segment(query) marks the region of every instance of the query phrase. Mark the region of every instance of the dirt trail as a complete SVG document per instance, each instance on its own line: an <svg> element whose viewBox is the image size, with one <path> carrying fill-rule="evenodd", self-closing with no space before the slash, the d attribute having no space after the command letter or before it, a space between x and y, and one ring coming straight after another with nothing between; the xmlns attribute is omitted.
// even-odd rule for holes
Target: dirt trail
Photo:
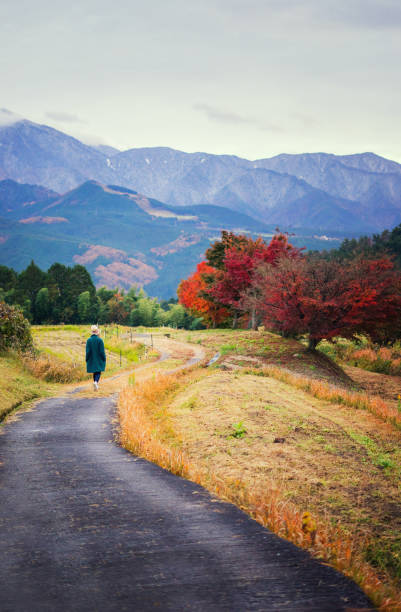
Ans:
<svg viewBox="0 0 401 612"><path fill-rule="evenodd" d="M115 414L115 399L91 394L92 398L67 396L42 401L31 411L6 424L0 440L0 609L5 612L55 612L132 611L145 612L156 609L176 612L182 610L240 612L247 610L313 612L371 609L369 602L357 586L340 574L310 558L308 554L266 530L235 507L212 498L205 490L130 454L116 444L111 423ZM151 374L156 366L146 369Z"/></svg>
<svg viewBox="0 0 401 612"><path fill-rule="evenodd" d="M128 382L130 377L134 375L136 381L144 380L158 373L165 373L192 366L196 363L201 362L205 357L205 350L200 346L177 341L169 338L162 334L136 334L133 338L137 341L153 348L158 351L159 355L158 360L142 365L132 366L108 377L107 376L107 368L105 375L101 379L100 388L96 396L105 396L112 395L119 392ZM87 383L78 385L75 383L65 388L66 392L74 395L78 397L93 397L93 390L92 381Z"/></svg>

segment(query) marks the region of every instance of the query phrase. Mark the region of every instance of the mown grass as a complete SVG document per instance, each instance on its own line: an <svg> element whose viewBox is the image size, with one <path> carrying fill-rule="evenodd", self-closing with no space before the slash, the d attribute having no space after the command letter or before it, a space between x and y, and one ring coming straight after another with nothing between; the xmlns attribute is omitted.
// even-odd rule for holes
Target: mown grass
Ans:
<svg viewBox="0 0 401 612"><path fill-rule="evenodd" d="M221 330L205 330L189 332L179 331L172 332L172 337L201 345L211 354L219 352L223 357L234 359L241 365L251 361L257 362L260 367L271 364L286 368L294 372L318 379L322 379L346 386L351 386L352 382L340 367L322 353L307 351L305 346L296 340L283 338L276 334L266 331L219 329Z"/></svg>
<svg viewBox="0 0 401 612"><path fill-rule="evenodd" d="M383 610L401 610L400 513L401 472L400 431L385 418L357 403L352 395L327 396L328 389L314 387L319 381L309 379L307 388L291 384L292 379L278 380L271 375L259 377L243 368L229 372L213 370L159 377L130 387L121 393L119 405L122 443L133 452L147 458L180 475L200 483L219 495L240 506L258 521L328 562L356 580ZM323 390L324 399L315 395Z"/></svg>
<svg viewBox="0 0 401 612"><path fill-rule="evenodd" d="M390 405L377 396L371 396L366 393L351 390L333 385L322 380L317 380L293 373L287 370L273 366L268 366L257 370L248 369L248 373L253 373L259 376L272 377L287 383L305 391L317 398L337 404L343 404L353 408L367 410L384 421L391 424L401 430L401 413L398 409Z"/></svg>

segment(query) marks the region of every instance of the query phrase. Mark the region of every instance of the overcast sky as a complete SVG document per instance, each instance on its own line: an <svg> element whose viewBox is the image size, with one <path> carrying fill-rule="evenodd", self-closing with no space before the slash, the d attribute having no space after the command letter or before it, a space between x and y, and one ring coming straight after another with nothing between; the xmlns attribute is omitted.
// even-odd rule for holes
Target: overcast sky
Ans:
<svg viewBox="0 0 401 612"><path fill-rule="evenodd" d="M234 154L249 158L267 157L280 153L327 151L339 154L372 151L401 162L400 114L401 102L401 0L96 0L81 0L71 5L63 0L2 0L0 4L0 105L33 121L47 124L91 142L103 142L122 149L147 146L168 146L187 151Z"/></svg>

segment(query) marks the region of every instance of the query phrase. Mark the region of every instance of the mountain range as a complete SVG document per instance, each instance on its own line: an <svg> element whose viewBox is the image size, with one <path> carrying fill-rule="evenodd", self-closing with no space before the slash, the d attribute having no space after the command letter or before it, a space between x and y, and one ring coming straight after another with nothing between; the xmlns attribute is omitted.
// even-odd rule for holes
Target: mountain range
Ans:
<svg viewBox="0 0 401 612"><path fill-rule="evenodd" d="M145 285L152 294L167 297L173 294L178 281L189 273L212 239L224 228L268 234L276 227L297 233L297 244L315 248L327 247L328 241L313 238L314 234L342 237L390 229L401 222L401 165L372 153L341 156L327 153L283 154L271 158L250 160L234 156L203 153L187 153L164 147L138 148L122 151L104 145L90 146L58 130L12 116L9 122L0 121L0 262L21 269L33 257L43 268L57 260L64 263L85 262L99 284L127 286L134 281Z"/></svg>
<svg viewBox="0 0 401 612"><path fill-rule="evenodd" d="M133 285L145 286L150 295L166 298L173 296L181 279L187 277L201 258L211 241L218 238L222 229L260 233L269 232L268 227L245 214L213 205L173 207L145 196L133 190L115 185L105 185L95 181L88 181L63 195L47 189L6 179L0 182L0 263L21 270L33 259L44 270L56 261L70 265L81 264L88 268L98 286L129 288Z"/></svg>
<svg viewBox="0 0 401 612"><path fill-rule="evenodd" d="M275 224L296 230L305 227L318 231L349 231L360 232L377 231L397 225L401 220L401 165L372 153L339 156L325 153L288 155L282 154L268 159L250 160L228 155L213 155L206 153L187 153L164 147L130 149L122 152L103 145L93 147L50 127L22 119L0 127L0 179L12 179L18 182L39 185L63 194L88 180L96 180L104 184L122 185L174 206L181 206L210 204L229 208L243 213L269 224Z"/></svg>

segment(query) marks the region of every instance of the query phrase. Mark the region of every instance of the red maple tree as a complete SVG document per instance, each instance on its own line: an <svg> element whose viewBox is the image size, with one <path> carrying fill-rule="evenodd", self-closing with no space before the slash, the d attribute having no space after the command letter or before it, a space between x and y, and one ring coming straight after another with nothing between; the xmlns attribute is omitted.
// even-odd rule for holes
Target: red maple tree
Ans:
<svg viewBox="0 0 401 612"><path fill-rule="evenodd" d="M268 327L286 335L307 335L309 339L309 347L312 351L323 338L330 339L336 336L351 337L357 333L366 333L372 337L401 314L401 289L400 275L394 269L393 262L388 258L373 260L360 259L346 264L314 258L280 258L276 265L268 264L259 267L253 282L259 293L258 306L263 313L265 322Z"/></svg>
<svg viewBox="0 0 401 612"><path fill-rule="evenodd" d="M196 271L187 279L182 281L177 290L179 301L185 307L195 316L202 316L207 326L214 327L228 318L229 314L226 308L207 295L208 285L207 281L216 277L217 270L203 261L197 265Z"/></svg>
<svg viewBox="0 0 401 612"><path fill-rule="evenodd" d="M274 236L268 246L260 237L256 240L246 237L240 242L227 248L223 259L224 269L216 276L214 284L210 287L209 292L218 302L230 308L234 319L234 326L239 315L245 312L250 318L251 328L255 328L258 322L258 317L254 293L253 278L258 267L263 263L275 265L279 258L299 258L301 250L290 244L286 234L279 233Z"/></svg>

